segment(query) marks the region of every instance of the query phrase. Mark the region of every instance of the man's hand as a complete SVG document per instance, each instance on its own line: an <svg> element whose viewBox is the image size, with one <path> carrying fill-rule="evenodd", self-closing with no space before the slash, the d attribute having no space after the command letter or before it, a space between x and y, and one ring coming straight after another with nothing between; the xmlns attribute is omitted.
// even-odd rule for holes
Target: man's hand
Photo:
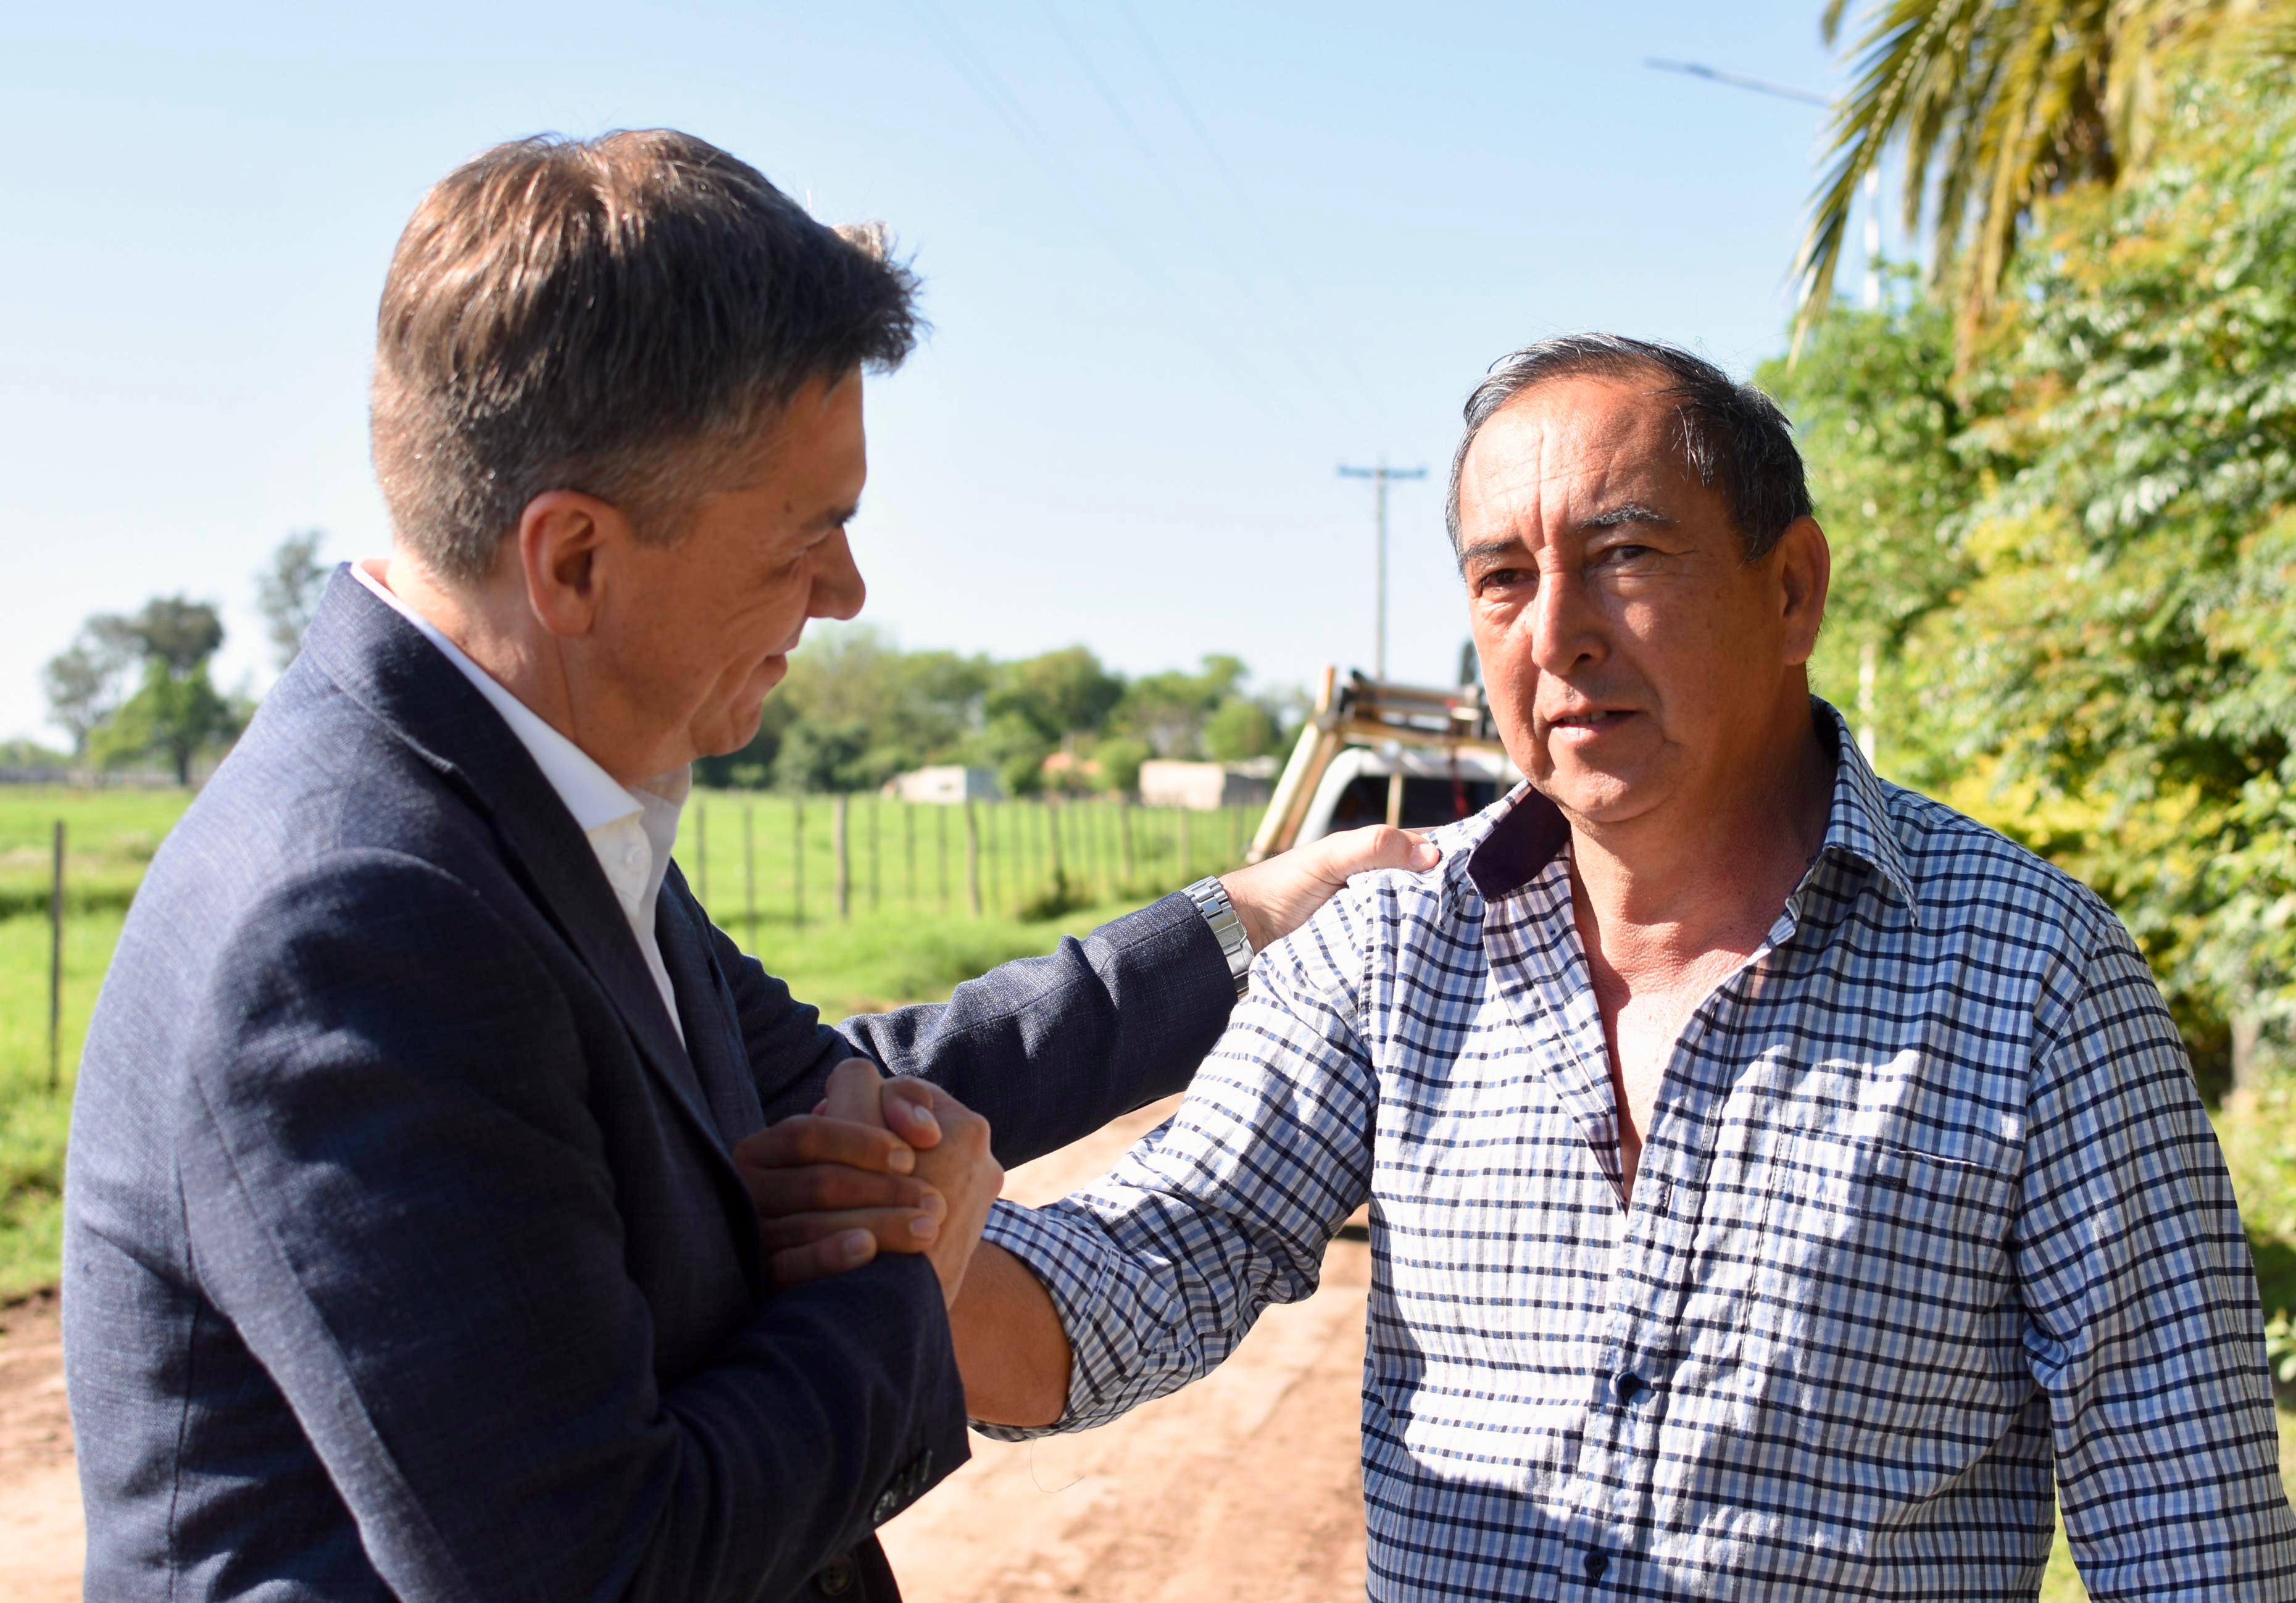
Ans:
<svg viewBox="0 0 2296 1603"><path fill-rule="evenodd" d="M1220 877L1255 953L1298 928L1354 875L1388 867L1425 872L1439 864L1441 853L1419 834L1382 825L1337 833Z"/></svg>
<svg viewBox="0 0 2296 1603"><path fill-rule="evenodd" d="M868 1059L857 1057L841 1064L830 1076L825 1098L812 1115L784 1120L743 1141L734 1155L752 1197L777 1282L787 1284L838 1273L869 1262L880 1251L925 1252L942 1281L945 1299L953 1303L1004 1175L989 1153L988 1122L934 1085L906 1077L886 1080Z"/></svg>

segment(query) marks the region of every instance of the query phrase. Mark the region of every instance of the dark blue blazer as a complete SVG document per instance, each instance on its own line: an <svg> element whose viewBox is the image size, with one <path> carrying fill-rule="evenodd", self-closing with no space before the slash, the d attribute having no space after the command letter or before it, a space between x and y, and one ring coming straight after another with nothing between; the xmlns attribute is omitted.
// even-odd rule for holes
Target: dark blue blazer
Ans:
<svg viewBox="0 0 2296 1603"><path fill-rule="evenodd" d="M64 1312L68 1377L87 1510L89 1599L586 1603L892 1595L872 1531L967 1457L962 1394L936 1279L922 1258L888 1259L829 1282L772 1288L729 1147L766 1122L813 1106L830 1067L856 1052L938 1081L992 1120L1000 1160L1013 1165L1183 1085L1226 1020L1231 994L1215 941L1179 897L961 988L951 1003L828 1027L716 929L673 870L657 931L682 1012L683 1048L590 846L525 751L463 677L403 620L339 571L299 660L151 866L105 983L81 1066L65 1188Z"/></svg>

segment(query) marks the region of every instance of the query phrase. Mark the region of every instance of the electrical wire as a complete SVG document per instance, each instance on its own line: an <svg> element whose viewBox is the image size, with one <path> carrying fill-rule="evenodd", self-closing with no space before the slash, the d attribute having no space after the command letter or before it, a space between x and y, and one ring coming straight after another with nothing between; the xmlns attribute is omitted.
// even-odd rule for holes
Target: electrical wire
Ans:
<svg viewBox="0 0 2296 1603"><path fill-rule="evenodd" d="M1308 382L1314 392L1342 414L1343 422L1360 432L1368 432L1366 419L1334 390L1328 374L1317 366L1292 339L1226 245L1226 234L1210 225L1117 92L1062 17L1054 0L1039 0L1049 25L1173 201L1200 235L1226 275L1257 316L1261 331L1271 336Z"/></svg>
<svg viewBox="0 0 2296 1603"><path fill-rule="evenodd" d="M963 78L988 103L1020 144L1067 195L1077 211L1099 231L1111 249L1176 316L1191 340L1214 365L1281 422L1296 426L1299 419L1276 413L1272 389L1240 350L1214 342L1207 334L1204 319L1188 295L1163 273L1150 251L1103 212L1092 198L1092 187L1055 142L1047 136L986 57L956 23L940 12L931 0L903 0L926 34Z"/></svg>

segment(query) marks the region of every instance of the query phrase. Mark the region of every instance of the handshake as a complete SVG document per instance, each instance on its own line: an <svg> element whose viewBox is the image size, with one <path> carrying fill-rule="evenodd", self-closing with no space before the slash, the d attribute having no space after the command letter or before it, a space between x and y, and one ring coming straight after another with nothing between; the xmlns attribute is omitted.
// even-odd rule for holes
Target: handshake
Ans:
<svg viewBox="0 0 2296 1603"><path fill-rule="evenodd" d="M756 1133L735 1147L734 1160L751 1196L776 1285L787 1285L838 1274L867 1263L881 1252L923 1253L934 1266L947 1305L953 1305L1004 1174L991 1153L989 1123L936 1085L909 1077L885 1078L871 1060L857 1056L843 1062L829 1077L824 1097L811 1114L787 1118Z"/></svg>

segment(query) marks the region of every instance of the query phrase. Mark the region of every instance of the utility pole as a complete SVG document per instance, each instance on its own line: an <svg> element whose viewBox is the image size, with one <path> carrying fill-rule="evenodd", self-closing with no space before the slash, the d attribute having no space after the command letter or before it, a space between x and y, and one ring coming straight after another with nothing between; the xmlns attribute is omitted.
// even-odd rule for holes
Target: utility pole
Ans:
<svg viewBox="0 0 2296 1603"><path fill-rule="evenodd" d="M1426 468L1398 469L1389 467L1382 459L1375 467L1363 468L1341 464L1338 469L1340 477L1370 479L1374 484L1376 530L1375 575L1376 623L1374 678L1383 681L1387 677L1388 561L1388 488L1390 481L1423 480L1428 475Z"/></svg>

